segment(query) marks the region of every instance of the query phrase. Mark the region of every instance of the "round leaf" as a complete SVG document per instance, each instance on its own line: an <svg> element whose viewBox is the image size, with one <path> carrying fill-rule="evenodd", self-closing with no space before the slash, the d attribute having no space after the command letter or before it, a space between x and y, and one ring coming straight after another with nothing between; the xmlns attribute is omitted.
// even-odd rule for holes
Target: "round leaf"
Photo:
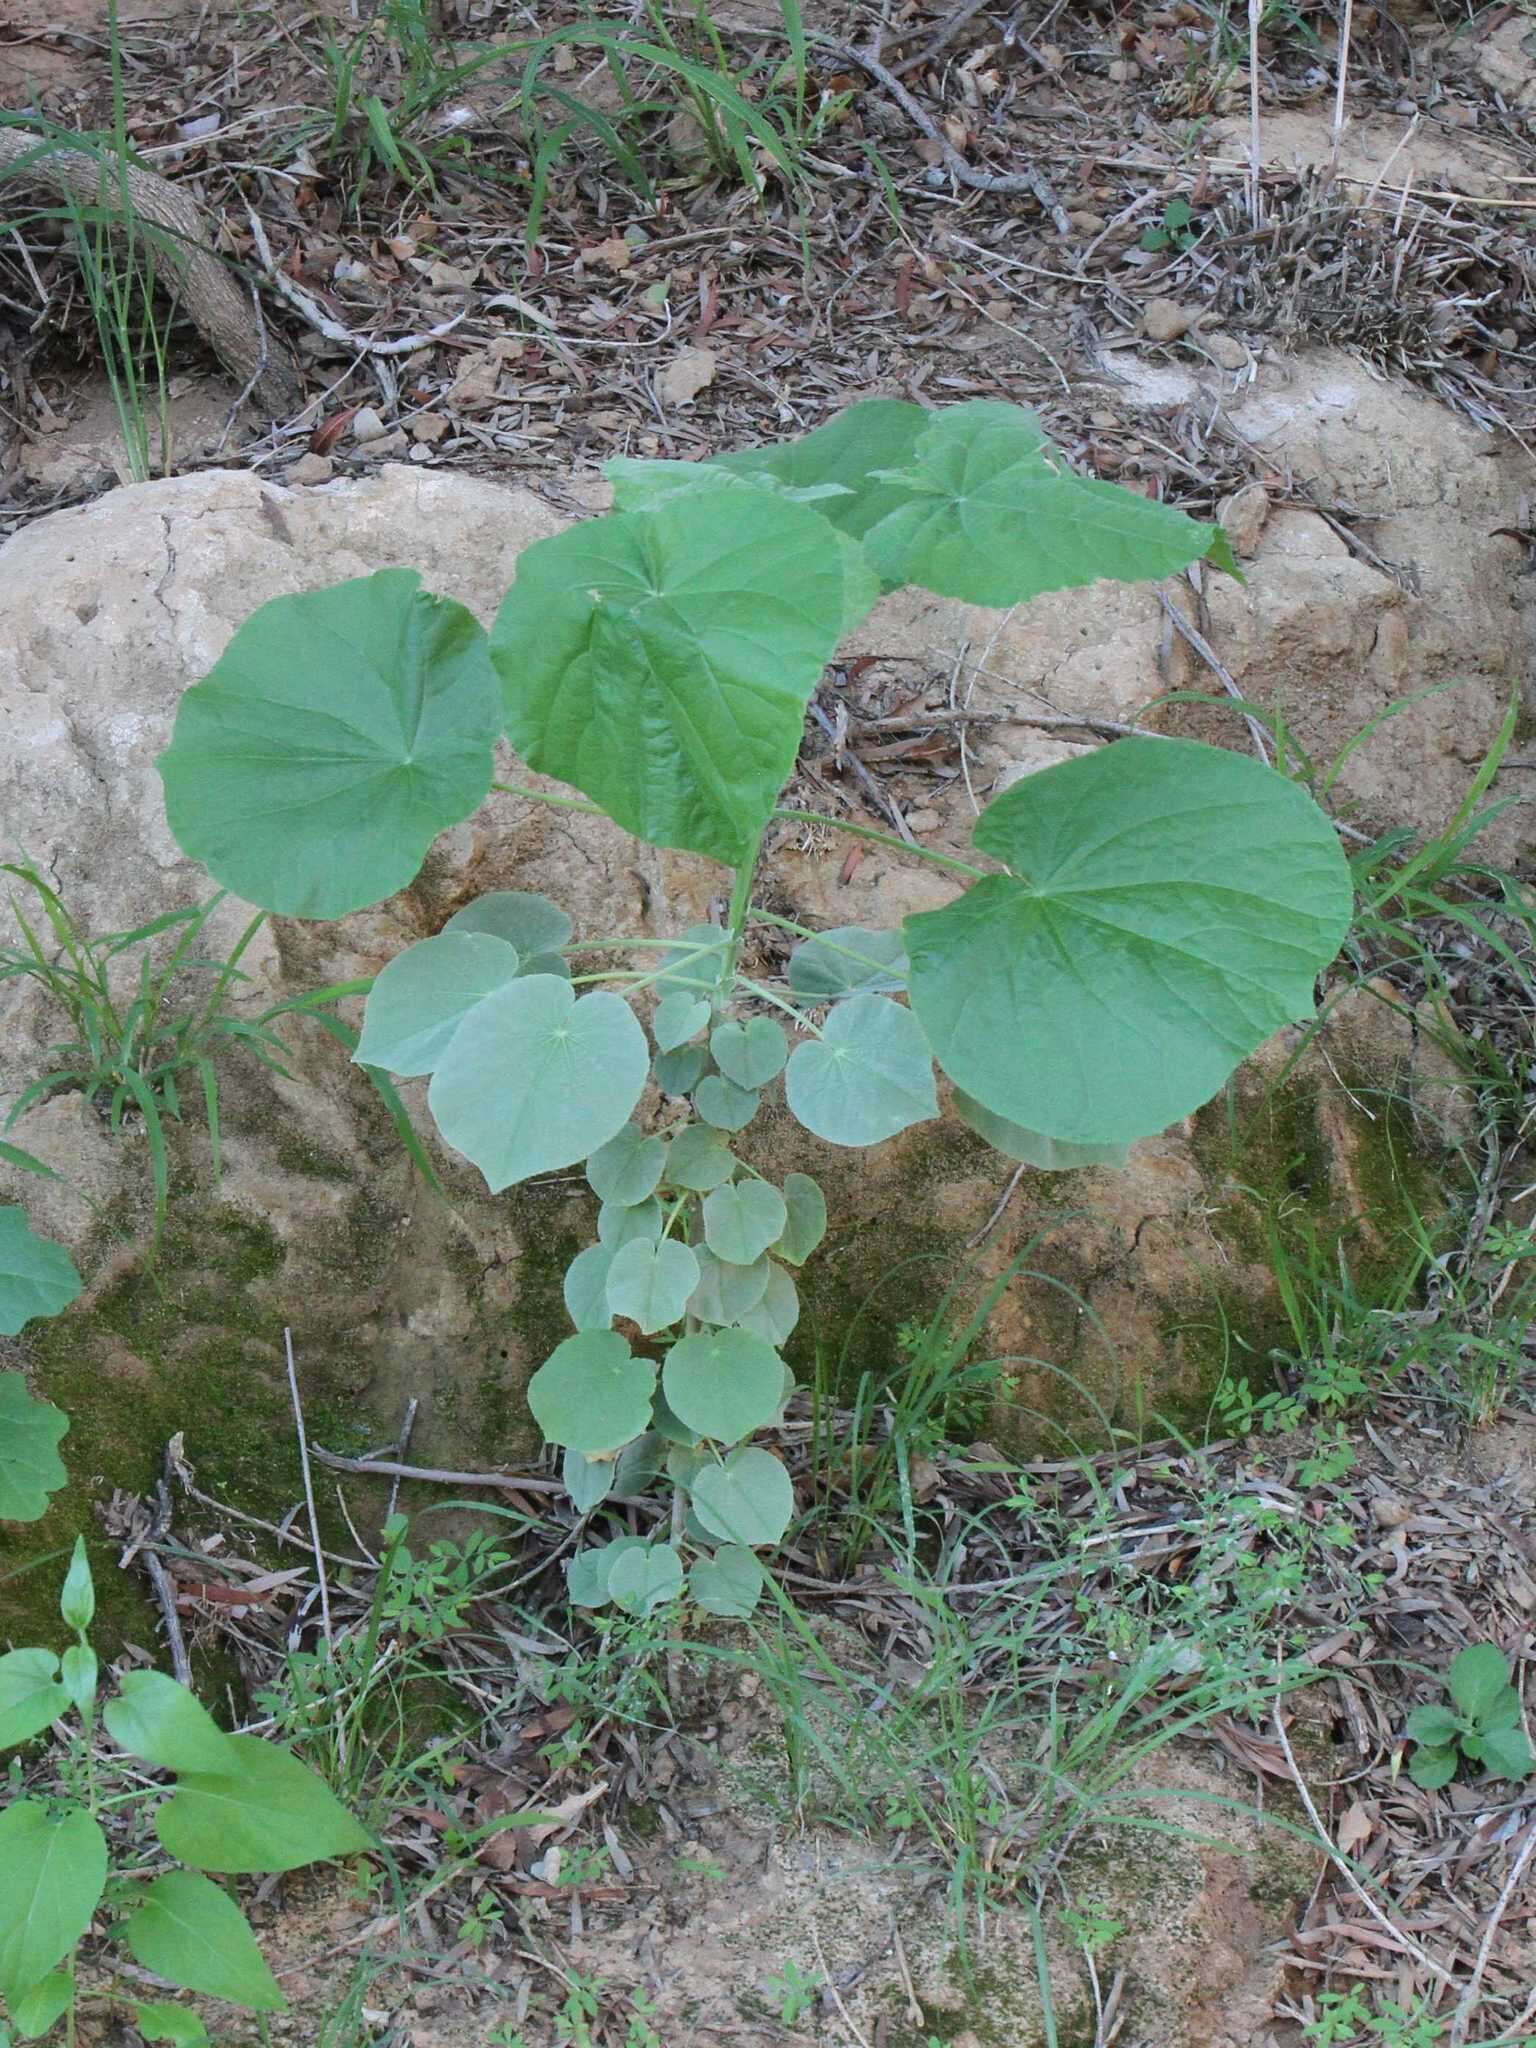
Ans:
<svg viewBox="0 0 1536 2048"><path fill-rule="evenodd" d="M615 1253L624 1245L637 1240L653 1242L660 1237L663 1218L661 1205L654 1197L635 1204L604 1202L600 1207L598 1217L598 1233L601 1246Z"/></svg>
<svg viewBox="0 0 1536 2048"><path fill-rule="evenodd" d="M652 1020L652 1033L658 1048L665 1052L679 1048L698 1035L709 1021L711 1007L707 1001L680 988L665 996L658 1004Z"/></svg>
<svg viewBox="0 0 1536 2048"><path fill-rule="evenodd" d="M685 1337L671 1347L662 1371L662 1388L671 1410L690 1430L719 1442L734 1443L773 1420L779 1410L784 1365L770 1345L748 1331L726 1328Z"/></svg>
<svg viewBox="0 0 1536 2048"><path fill-rule="evenodd" d="M530 892L506 890L486 892L452 916L444 927L444 932L488 933L512 945L524 961L539 955L557 954L572 941L573 929L570 917L546 896Z"/></svg>
<svg viewBox="0 0 1536 2048"><path fill-rule="evenodd" d="M708 1613L730 1618L746 1618L754 1611L763 1590L766 1575L754 1552L739 1545L725 1545L713 1555L696 1559L689 1571L689 1591L695 1603Z"/></svg>
<svg viewBox="0 0 1536 2048"><path fill-rule="evenodd" d="M543 1171L565 1167L591 1155L622 1128L642 1094L650 1063L645 1034L627 1003L608 992L576 998L570 984L554 976L521 977L486 997L460 1025L434 1073L427 1100L444 1139L479 1167L493 1193Z"/></svg>
<svg viewBox="0 0 1536 2048"><path fill-rule="evenodd" d="M976 828L976 843L1014 871L985 878L949 907L906 919L912 1003L943 1068L966 1093L999 1117L1077 1145L1118 1145L1162 1128L1208 1101L1237 1063L1276 1030L1312 1009L1314 977L1333 960L1353 909L1350 877L1333 828L1302 789L1249 757L1184 741L1128 740L1030 775L992 803Z"/></svg>
<svg viewBox="0 0 1536 2048"><path fill-rule="evenodd" d="M771 1263L763 1256L746 1265L733 1264L720 1259L705 1246L695 1246L695 1253L700 1269L699 1282L687 1306L688 1312L702 1322L718 1325L732 1324L761 1302L768 1283Z"/></svg>
<svg viewBox="0 0 1536 2048"><path fill-rule="evenodd" d="M63 1960L87 1928L101 1898L107 1872L107 1844L98 1823L80 1807L54 1812L36 1800L21 1798L0 1811L0 1997L12 2008Z"/></svg>
<svg viewBox="0 0 1536 2048"><path fill-rule="evenodd" d="M907 960L900 932L855 926L831 928L798 946L789 957L788 982L793 993L819 1003L851 994L900 992L906 984Z"/></svg>
<svg viewBox="0 0 1536 2048"><path fill-rule="evenodd" d="M64 1486L68 1477L56 1447L69 1429L69 1419L59 1408L31 1396L21 1372L0 1371L0 1520L23 1522L37 1520L46 1512L49 1494ZM5 1217L21 1212L0 1209L0 1243L4 1243ZM0 1277L0 1296L5 1284Z"/></svg>
<svg viewBox="0 0 1536 2048"><path fill-rule="evenodd" d="M630 1534L582 1551L573 1559L567 1572L569 1597L573 1605L584 1608L601 1608L609 1601L608 1578L614 1564L628 1552L647 1548L646 1539Z"/></svg>
<svg viewBox="0 0 1536 2048"><path fill-rule="evenodd" d="M702 1471L691 1486L691 1498L699 1520L716 1538L727 1542L753 1546L778 1543L787 1529L794 1512L793 1487L785 1467L777 1458L759 1447L751 1446L734 1451L724 1462Z"/></svg>
<svg viewBox="0 0 1536 2048"><path fill-rule="evenodd" d="M289 1870L324 1859L365 1851L377 1845L315 1773L289 1752L256 1736L232 1735L224 1739L232 1753L221 1771L181 1771L176 1794L155 1811L154 1830L167 1853L179 1862L217 1873L267 1873Z"/></svg>
<svg viewBox="0 0 1536 2048"><path fill-rule="evenodd" d="M137 1963L179 1987L229 2001L252 2011L285 2011L286 2002L241 1911L221 1888L193 1870L177 1870L156 1877L143 1894L143 1902L123 1923L122 1939Z"/></svg>
<svg viewBox="0 0 1536 2048"><path fill-rule="evenodd" d="M1034 1132L997 1115L957 1088L954 1092L954 1109L965 1123L1000 1153L1041 1170L1072 1170L1099 1165L1122 1169L1129 1161L1128 1145L1076 1145Z"/></svg>
<svg viewBox="0 0 1536 2048"><path fill-rule="evenodd" d="M492 781L492 745L499 729L498 692L482 629L465 608L421 591L416 571L393 569L263 605L241 626L213 671L180 700L172 744L158 761L172 833L184 852L207 868L221 886L269 911L306 918L334 918L383 899L412 882L433 839L476 809Z"/></svg>
<svg viewBox="0 0 1536 2048"><path fill-rule="evenodd" d="M821 1242L826 1232L827 1214L825 1198L818 1184L807 1175L796 1172L786 1176L782 1190L786 1204L787 1218L784 1230L772 1249L777 1257L797 1266L803 1264Z"/></svg>
<svg viewBox="0 0 1536 2048"><path fill-rule="evenodd" d="M643 1432L649 1424L657 1369L652 1361L632 1356L623 1338L611 1331L585 1331L563 1341L530 1380L527 1396L529 1406L546 1440L590 1455L615 1450Z"/></svg>
<svg viewBox="0 0 1536 2048"><path fill-rule="evenodd" d="M717 1074L708 1074L700 1081L694 1093L694 1106L699 1116L707 1123L719 1129L734 1132L744 1128L756 1113L759 1103L758 1095Z"/></svg>
<svg viewBox="0 0 1536 2048"><path fill-rule="evenodd" d="M742 1089L761 1089L783 1069L789 1053L784 1029L771 1018L755 1016L745 1022L729 1021L716 1028L710 1039L710 1052L722 1074Z"/></svg>
<svg viewBox="0 0 1536 2048"><path fill-rule="evenodd" d="M632 1320L646 1336L680 1321L700 1277L697 1257L689 1247L669 1238L653 1243L636 1238L615 1253L608 1280L608 1300L612 1314Z"/></svg>
<svg viewBox="0 0 1536 2048"><path fill-rule="evenodd" d="M659 1138L645 1136L635 1124L629 1123L586 1160L586 1178L601 1202L627 1206L645 1202L659 1182L665 1161L665 1147Z"/></svg>
<svg viewBox="0 0 1536 2048"><path fill-rule="evenodd" d="M32 1233L24 1211L17 1206L0 1207L0 1335L14 1336L33 1318L57 1315L79 1295L82 1283L71 1259L61 1245Z"/></svg>
<svg viewBox="0 0 1536 2048"><path fill-rule="evenodd" d="M529 766L579 787L620 825L653 844L688 849L734 866L754 843L794 765L806 704L842 632L843 570L818 513L774 495L726 487L684 493L648 510L585 523L525 550L493 629L490 652L502 679L508 738Z"/></svg>
<svg viewBox="0 0 1536 2048"><path fill-rule="evenodd" d="M602 1244L587 1247L576 1255L567 1269L563 1283L563 1296L567 1310L577 1331L603 1331L610 1327L613 1316L607 1301L607 1279L614 1252Z"/></svg>
<svg viewBox="0 0 1536 2048"><path fill-rule="evenodd" d="M786 1098L792 1113L811 1133L837 1145L859 1147L878 1143L913 1124L938 1116L938 1107L930 1051L921 1026L910 1011L886 997L865 995L849 997L829 1014L820 1038L802 1042L791 1055L786 1076Z"/></svg>
<svg viewBox="0 0 1536 2048"><path fill-rule="evenodd" d="M613 1562L607 1574L608 1598L623 1611L638 1615L648 1615L669 1604L681 1593L684 1581L683 1568L675 1550L663 1543L627 1550Z"/></svg>
<svg viewBox="0 0 1536 2048"><path fill-rule="evenodd" d="M736 1265L751 1265L780 1235L787 1221L786 1203L778 1191L762 1180L745 1179L720 1185L703 1199L703 1219L706 1245L720 1258Z"/></svg>
<svg viewBox="0 0 1536 2048"><path fill-rule="evenodd" d="M353 1055L354 1062L404 1077L433 1073L459 1026L486 996L516 979L520 964L518 952L501 938L482 932L447 932L408 947L381 970L365 1003L363 1032Z"/></svg>
<svg viewBox="0 0 1536 2048"><path fill-rule="evenodd" d="M734 1172L736 1163L731 1153L712 1128L701 1124L689 1124L674 1135L669 1146L666 1167L666 1179L671 1186L704 1193L718 1186Z"/></svg>
<svg viewBox="0 0 1536 2048"><path fill-rule="evenodd" d="M786 1343L798 1323L800 1312L799 1296L794 1281L784 1267L770 1260L768 1279L762 1298L755 1306L736 1320L737 1325L759 1336L777 1348Z"/></svg>

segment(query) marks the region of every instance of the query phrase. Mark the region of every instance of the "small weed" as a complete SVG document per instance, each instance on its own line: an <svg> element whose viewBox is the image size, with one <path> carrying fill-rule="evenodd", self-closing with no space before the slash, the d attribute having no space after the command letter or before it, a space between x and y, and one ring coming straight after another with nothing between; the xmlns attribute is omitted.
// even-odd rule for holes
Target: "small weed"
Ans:
<svg viewBox="0 0 1536 2048"><path fill-rule="evenodd" d="M815 2009L819 1990L824 1980L818 1975L805 1975L793 1960L787 1960L781 1968L767 1979L768 1991L782 2021L792 2027Z"/></svg>
<svg viewBox="0 0 1536 2048"><path fill-rule="evenodd" d="M1504 1655L1493 1643L1481 1643L1462 1650L1452 1663L1446 1683L1452 1703L1420 1706L1409 1716L1406 1733L1417 1746L1409 1765L1409 1777L1423 1789L1436 1789L1450 1782L1462 1760L1480 1764L1488 1777L1521 1782L1536 1769L1536 1760L1521 1726L1521 1702Z"/></svg>
<svg viewBox="0 0 1536 2048"><path fill-rule="evenodd" d="M1194 248L1200 239L1199 231L1191 225L1195 217L1189 202L1181 198L1172 198L1165 204L1160 222L1144 230L1139 241L1140 248L1151 253L1171 249L1182 253Z"/></svg>

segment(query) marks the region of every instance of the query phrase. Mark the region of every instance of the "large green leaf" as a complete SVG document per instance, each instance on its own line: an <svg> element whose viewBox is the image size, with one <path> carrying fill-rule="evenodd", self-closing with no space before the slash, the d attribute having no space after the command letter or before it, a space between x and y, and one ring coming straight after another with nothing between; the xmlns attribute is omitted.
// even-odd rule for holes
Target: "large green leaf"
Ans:
<svg viewBox="0 0 1536 2048"><path fill-rule="evenodd" d="M1069 471L1032 413L1004 402L980 400L935 414L916 443L913 459L884 479L908 495L864 534L864 548L883 577L892 584L913 583L978 605L1002 606L1023 602L1041 593L1109 578L1128 580L1161 578L1216 549L1223 562L1229 559L1221 530L1116 485L1081 478Z"/></svg>
<svg viewBox="0 0 1536 2048"><path fill-rule="evenodd" d="M234 893L273 912L331 919L387 897L412 881L437 834L471 814L491 786L493 741L500 724L497 687L482 629L465 608L421 591L416 571L391 568L316 592L271 600L244 622L213 671L181 698L171 747L159 759L170 827L182 849Z"/></svg>
<svg viewBox="0 0 1536 2048"><path fill-rule="evenodd" d="M140 1965L178 1986L261 2012L286 2010L286 2002L241 1911L221 1888L193 1870L169 1871L153 1880L121 1930L126 1947Z"/></svg>
<svg viewBox="0 0 1536 2048"><path fill-rule="evenodd" d="M23 1522L37 1520L46 1512L49 1494L66 1484L67 1474L56 1448L69 1429L69 1418L58 1408L31 1395L21 1372L0 1370L0 1520ZM0 1230L6 1215L15 1212L0 1210Z"/></svg>
<svg viewBox="0 0 1536 2048"><path fill-rule="evenodd" d="M1490 1711L1499 1699L1510 1690L1509 1666L1501 1650L1494 1643L1484 1642L1465 1647L1453 1660L1448 1675L1448 1688L1460 1711L1473 1721L1488 1725Z"/></svg>
<svg viewBox="0 0 1536 2048"><path fill-rule="evenodd" d="M703 1525L715 1537L726 1542L750 1546L777 1543L786 1531L794 1510L793 1486L785 1466L769 1452L754 1445L734 1451L722 1464L706 1466L693 1480L689 1489L694 1509Z"/></svg>
<svg viewBox="0 0 1536 2048"><path fill-rule="evenodd" d="M1209 1100L1236 1064L1274 1032L1312 1009L1314 979L1338 953L1352 912L1350 876L1331 825L1301 788L1250 758L1185 741L1128 740L1028 776L988 807L975 831L976 844L1013 870L978 882L955 904L906 918L912 1004L942 1067L969 1096L1007 1121L1076 1145L1114 1146L1161 1129Z"/></svg>
<svg viewBox="0 0 1536 2048"><path fill-rule="evenodd" d="M61 1245L32 1233L24 1211L16 1206L0 1207L0 1335L16 1335L30 1319L58 1314L79 1295L82 1283L71 1259Z"/></svg>
<svg viewBox="0 0 1536 2048"><path fill-rule="evenodd" d="M429 1090L428 1102L444 1139L479 1167L493 1193L540 1172L566 1167L593 1154L623 1127L643 1091L650 1064L645 1034L627 1002L605 991L577 998L570 984L553 975L518 978L485 997L464 1019L439 1059Z"/></svg>
<svg viewBox="0 0 1536 2048"><path fill-rule="evenodd" d="M817 512L768 494L726 487L682 494L647 512L618 514L577 527L525 550L492 632L491 652L502 679L508 736L529 766L579 787L621 825L654 844L687 849L735 865L753 844L794 764L805 706L841 634L843 593L841 567Z"/></svg>
<svg viewBox="0 0 1536 2048"><path fill-rule="evenodd" d="M58 1681L59 1661L54 1652L41 1648L22 1648L0 1656L0 1750L18 1745L51 1725L69 1707L69 1694Z"/></svg>
<svg viewBox="0 0 1536 2048"><path fill-rule="evenodd" d="M452 916L444 927L445 932L465 931L491 934L513 945L523 962L550 959L570 943L574 929L568 914L546 896L531 892L503 890L484 893ZM535 971L557 971L546 964Z"/></svg>
<svg viewBox="0 0 1536 2048"><path fill-rule="evenodd" d="M991 1145L1006 1156L1042 1170L1074 1170L1097 1165L1123 1168L1129 1161L1128 1145L1074 1145L1028 1129L996 1114L957 1088L954 1092L954 1108L958 1116Z"/></svg>
<svg viewBox="0 0 1536 2048"><path fill-rule="evenodd" d="M107 1844L98 1823L80 1807L53 1811L38 1801L20 1798L0 1812L0 1997L12 2007L64 1959L87 1929L103 1892L108 1864Z"/></svg>
<svg viewBox="0 0 1536 2048"><path fill-rule="evenodd" d="M630 1319L646 1335L669 1327L681 1318L700 1277L698 1261L691 1248L670 1238L654 1242L638 1239L625 1243L614 1255L607 1279L607 1299L612 1314Z"/></svg>
<svg viewBox="0 0 1536 2048"><path fill-rule="evenodd" d="M846 998L829 1015L819 1037L801 1042L792 1054L786 1072L786 1100L793 1115L813 1134L839 1146L862 1147L883 1141L911 1125L938 1116L931 1052L917 1018L905 1007L884 996L858 995Z"/></svg>
<svg viewBox="0 0 1536 2048"><path fill-rule="evenodd" d="M126 1673L120 1681L118 1695L103 1708L103 1718L109 1734L123 1749L160 1769L179 1772L198 1771L220 1773L235 1767L231 1740L187 1688L162 1672L143 1670Z"/></svg>
<svg viewBox="0 0 1536 2048"><path fill-rule="evenodd" d="M11 2016L18 2034L24 2039L39 2039L45 2036L67 2010L75 1994L75 1983L68 1971L53 1971L15 2001L11 2009ZM0 2030L0 2041L7 2039Z"/></svg>
<svg viewBox="0 0 1536 2048"><path fill-rule="evenodd" d="M520 955L505 939L480 931L445 932L410 946L390 960L380 972L366 1000L363 1031L352 1057L354 1062L404 1077L433 1074L458 1028L483 999L519 977Z"/></svg>
<svg viewBox="0 0 1536 2048"><path fill-rule="evenodd" d="M808 489L827 484L841 486L846 495L816 500L820 515L854 539L861 539L871 527L906 503L910 494L903 486L885 481L876 473L910 466L920 438L934 416L923 408L905 401L869 400L854 404L821 427L795 440L712 458L712 465L737 474L767 473L785 486Z"/></svg>
<svg viewBox="0 0 1536 2048"><path fill-rule="evenodd" d="M734 1443L772 1421L778 1412L783 1384L783 1363L770 1344L746 1330L725 1328L688 1336L673 1345L663 1366L662 1387L670 1409L691 1430L722 1443Z"/></svg>
<svg viewBox="0 0 1536 2048"><path fill-rule="evenodd" d="M221 1873L267 1873L284 1871L324 1859L365 1851L375 1846L371 1838L313 1772L288 1751L254 1736L234 1735L224 1738L232 1755L226 1767L215 1771L182 1771L176 1794L156 1811L154 1826L166 1853L193 1868Z"/></svg>
<svg viewBox="0 0 1536 2048"><path fill-rule="evenodd" d="M564 1340L531 1378L527 1392L528 1404L546 1440L588 1455L613 1451L640 1434L649 1426L656 1373L654 1361L632 1355L627 1342L617 1332L588 1330Z"/></svg>

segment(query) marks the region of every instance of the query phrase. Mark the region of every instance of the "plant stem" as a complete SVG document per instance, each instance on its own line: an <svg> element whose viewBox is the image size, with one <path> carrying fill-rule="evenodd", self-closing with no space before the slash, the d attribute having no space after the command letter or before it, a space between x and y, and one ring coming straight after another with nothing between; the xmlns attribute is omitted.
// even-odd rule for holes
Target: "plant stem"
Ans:
<svg viewBox="0 0 1536 2048"><path fill-rule="evenodd" d="M751 841L743 861L735 868L726 926L726 946L713 1007L717 1018L722 1015L734 990L738 962L751 904L751 891L761 850L764 833L760 830Z"/></svg>
<svg viewBox="0 0 1536 2048"><path fill-rule="evenodd" d="M906 856L915 856L930 863L963 873L974 878L985 878L990 871L979 868L956 857L903 841L894 835L817 812L792 808L777 808L772 815L774 819L808 822L824 826L889 847Z"/></svg>
<svg viewBox="0 0 1536 2048"><path fill-rule="evenodd" d="M580 799L569 798L524 787L493 782L491 786L493 791L512 795L532 801L594 815L606 815L599 805Z"/></svg>

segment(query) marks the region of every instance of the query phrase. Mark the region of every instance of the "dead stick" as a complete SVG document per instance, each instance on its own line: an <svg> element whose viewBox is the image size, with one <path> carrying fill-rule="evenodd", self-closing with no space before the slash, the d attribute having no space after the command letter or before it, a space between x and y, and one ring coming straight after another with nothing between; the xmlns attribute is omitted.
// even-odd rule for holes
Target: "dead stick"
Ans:
<svg viewBox="0 0 1536 2048"><path fill-rule="evenodd" d="M287 1373L300 1453L303 1482L319 1589L323 1631L328 1648L334 1650L334 1642L328 1582L314 1493L311 1465L298 1387L291 1331L285 1327L284 1339Z"/></svg>

